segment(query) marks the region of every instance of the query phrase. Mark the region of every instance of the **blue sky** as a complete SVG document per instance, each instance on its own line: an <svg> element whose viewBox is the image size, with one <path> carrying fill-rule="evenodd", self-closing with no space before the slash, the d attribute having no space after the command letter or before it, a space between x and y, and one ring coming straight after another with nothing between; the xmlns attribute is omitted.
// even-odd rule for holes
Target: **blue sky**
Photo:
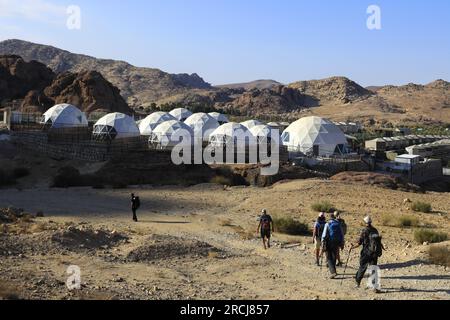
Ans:
<svg viewBox="0 0 450 320"><path fill-rule="evenodd" d="M138 66L158 68L171 73L197 73L210 83L217 84L251 81L257 79L274 79L284 83L300 80L318 79L336 75L347 76L363 85L404 84L411 82L427 83L440 78L450 81L450 1L446 0L261 0L131 0L127 1L47 0L0 0L0 40L15 38L52 45L74 52L105 58L124 60ZM66 8L70 5L78 5L81 10L81 30L69 30L66 26L67 15ZM368 6L374 4L381 8L381 30L369 30L366 26Z"/></svg>

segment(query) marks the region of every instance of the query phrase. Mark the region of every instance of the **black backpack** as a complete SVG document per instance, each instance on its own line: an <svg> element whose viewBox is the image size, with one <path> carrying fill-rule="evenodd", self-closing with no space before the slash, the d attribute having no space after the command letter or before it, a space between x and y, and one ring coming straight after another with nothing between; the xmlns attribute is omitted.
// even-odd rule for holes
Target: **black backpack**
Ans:
<svg viewBox="0 0 450 320"><path fill-rule="evenodd" d="M377 258L381 257L383 253L382 238L377 231L373 230L372 231L368 231L368 241L367 252L370 257Z"/></svg>
<svg viewBox="0 0 450 320"><path fill-rule="evenodd" d="M140 198L138 197L135 198L135 203L136 209L139 209L141 205L140 200Z"/></svg>

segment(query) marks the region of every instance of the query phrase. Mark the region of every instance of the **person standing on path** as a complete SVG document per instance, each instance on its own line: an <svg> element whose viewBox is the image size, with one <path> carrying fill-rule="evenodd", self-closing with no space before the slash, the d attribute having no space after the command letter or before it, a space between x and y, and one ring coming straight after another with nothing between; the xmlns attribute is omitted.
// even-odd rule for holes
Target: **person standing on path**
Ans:
<svg viewBox="0 0 450 320"><path fill-rule="evenodd" d="M326 221L325 213L321 212L318 217L318 218L314 224L313 231L313 243L315 246L315 256L316 262L315 262L317 266L320 266L320 259L322 244L322 236Z"/></svg>
<svg viewBox="0 0 450 320"><path fill-rule="evenodd" d="M138 196L134 196L136 195L133 193L131 195L131 207L133 215L133 221L138 222L137 213L138 208L139 210L140 204L140 200Z"/></svg>

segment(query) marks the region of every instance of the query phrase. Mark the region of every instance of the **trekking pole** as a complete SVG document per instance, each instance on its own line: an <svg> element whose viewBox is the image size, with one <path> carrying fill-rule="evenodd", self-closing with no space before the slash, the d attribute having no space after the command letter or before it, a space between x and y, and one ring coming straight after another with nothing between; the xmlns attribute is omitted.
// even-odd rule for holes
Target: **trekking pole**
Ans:
<svg viewBox="0 0 450 320"><path fill-rule="evenodd" d="M344 278L345 278L346 272L348 265L351 255L352 249L353 251L353 246L350 247L350 248L348 257L346 263L344 270L343 277L342 275L341 283L340 285L342 286Z"/></svg>

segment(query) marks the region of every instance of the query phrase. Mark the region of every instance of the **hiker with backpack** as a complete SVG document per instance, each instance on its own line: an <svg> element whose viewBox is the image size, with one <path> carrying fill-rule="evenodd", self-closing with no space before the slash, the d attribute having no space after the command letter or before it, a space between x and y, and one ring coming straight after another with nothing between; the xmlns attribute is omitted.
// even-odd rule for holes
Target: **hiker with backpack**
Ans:
<svg viewBox="0 0 450 320"><path fill-rule="evenodd" d="M137 213L137 211L140 207L140 198L133 193L132 195L131 193L131 207L133 215L133 221L138 222Z"/></svg>
<svg viewBox="0 0 450 320"><path fill-rule="evenodd" d="M345 244L345 237L347 233L347 225L345 221L341 216L340 212L336 211L335 210L334 215L335 219L340 223L343 233L344 239L344 246ZM343 264L341 259L340 250L338 250L337 253L337 264L338 266L342 266Z"/></svg>
<svg viewBox="0 0 450 320"><path fill-rule="evenodd" d="M315 246L315 251L316 265L320 267L320 260L322 245L322 237L323 231L325 227L326 221L325 213L321 212L318 217L315 223L314 222L313 233L313 243Z"/></svg>
<svg viewBox="0 0 450 320"><path fill-rule="evenodd" d="M325 225L324 230L322 236L322 249L326 251L328 267L331 274L331 279L335 279L337 277L336 264L337 254L338 250L344 248L344 236L343 231L341 225L335 218L333 212L330 216L330 221Z"/></svg>
<svg viewBox="0 0 450 320"><path fill-rule="evenodd" d="M373 227L372 222L372 218L368 216L364 218L364 222L366 226L362 231L357 243L352 245L352 249L357 248L361 246L363 247L361 252L360 261L360 266L355 278L357 287L359 288L363 278L369 266L375 266L378 264L378 260L382 255L383 251L385 248L382 243L382 238L379 233L377 229Z"/></svg>
<svg viewBox="0 0 450 320"><path fill-rule="evenodd" d="M262 213L262 214L259 220L259 224L258 226L257 233L260 232L262 240L263 240L264 249L270 248L271 247L270 243L271 235L274 231L274 226L273 221L270 215L267 214L267 210L263 208Z"/></svg>

